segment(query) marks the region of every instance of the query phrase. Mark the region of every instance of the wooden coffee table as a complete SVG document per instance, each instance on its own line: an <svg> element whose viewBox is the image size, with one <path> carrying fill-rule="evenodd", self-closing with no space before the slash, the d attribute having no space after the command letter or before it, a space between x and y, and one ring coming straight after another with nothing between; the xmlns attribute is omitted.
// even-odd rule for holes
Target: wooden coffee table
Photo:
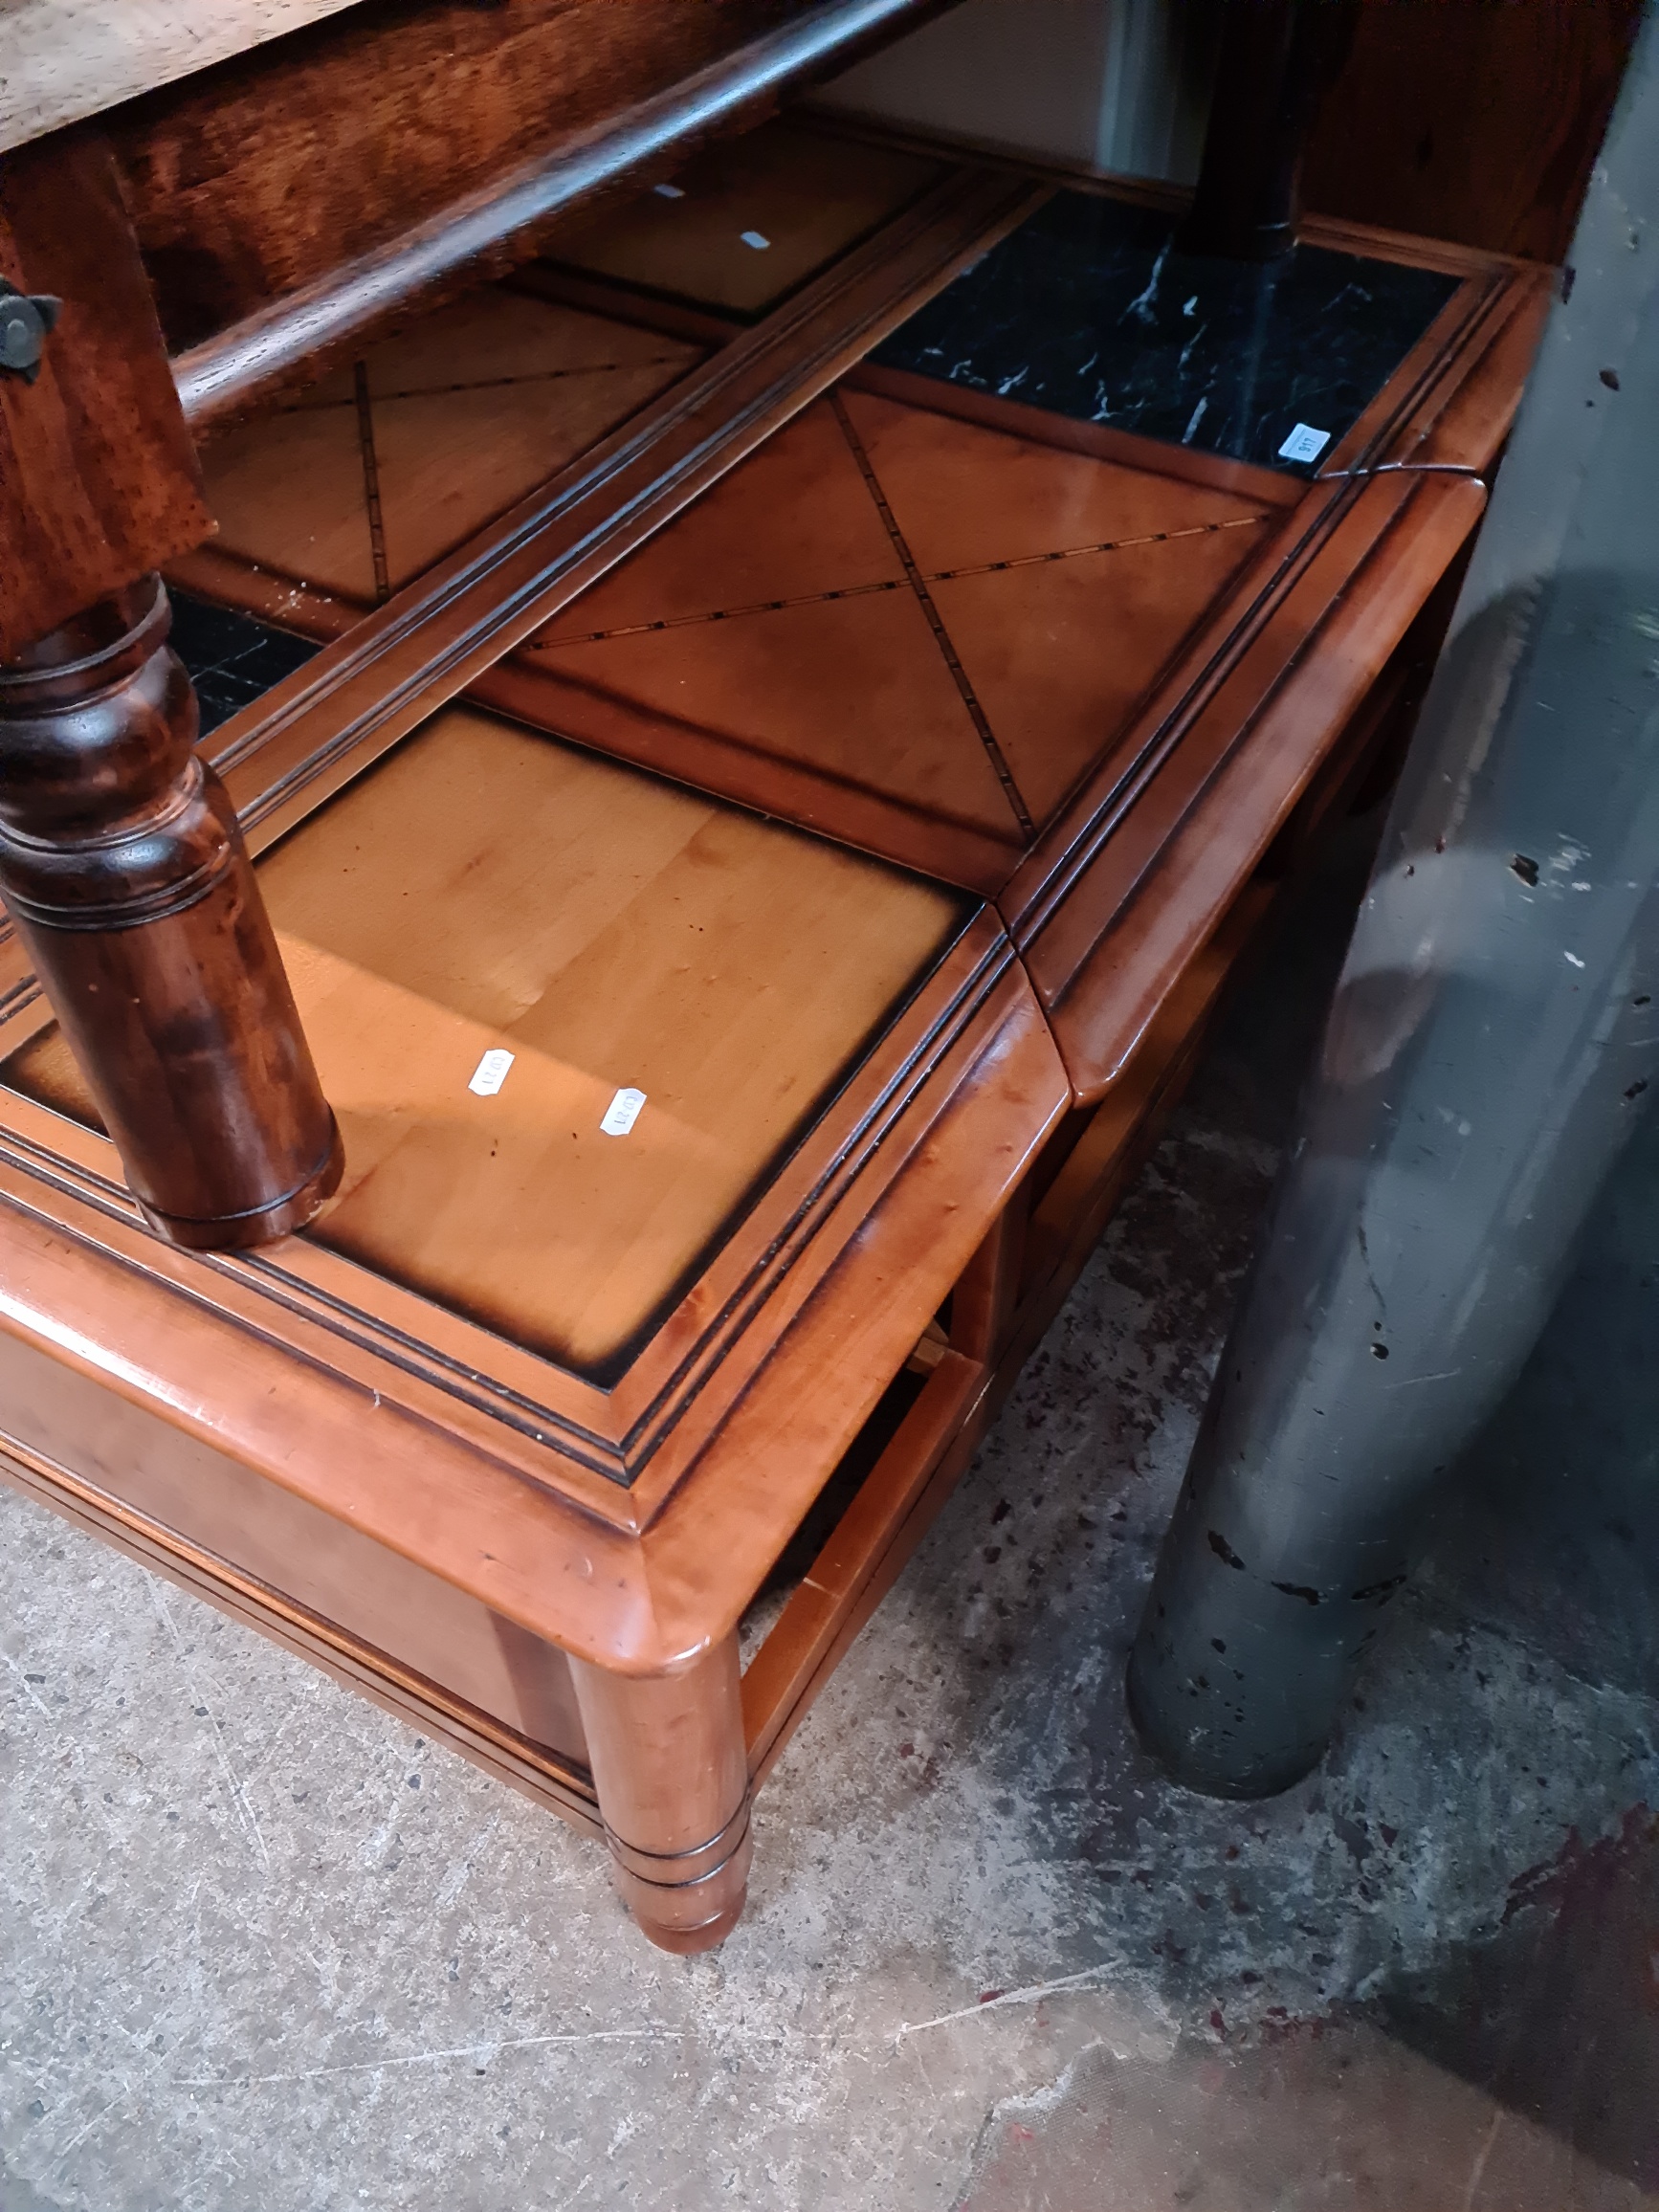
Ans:
<svg viewBox="0 0 1659 2212"><path fill-rule="evenodd" d="M1265 317L1237 451L1206 444L1205 408L1239 405L1235 301L1159 261L1169 206L912 142L780 125L571 238L559 258L439 311L207 451L220 543L179 564L180 634L219 726L208 741L238 807L348 1161L342 1191L308 1232L250 1256L184 1254L147 1232L14 942L0 956L0 1392L10 1477L608 1839L620 1888L647 1935L673 1949L718 1942L742 1909L752 1792L945 1497L1173 1104L1221 989L1326 823L1384 774L1436 647L1541 315L1548 273L1476 254L1316 224ZM1215 312L1206 390L1173 390L1185 336ZM765 1589L772 1625L744 1667L740 1632ZM1307 462L1279 455L1297 424L1326 435ZM1109 366L1084 360L1093 315Z"/></svg>

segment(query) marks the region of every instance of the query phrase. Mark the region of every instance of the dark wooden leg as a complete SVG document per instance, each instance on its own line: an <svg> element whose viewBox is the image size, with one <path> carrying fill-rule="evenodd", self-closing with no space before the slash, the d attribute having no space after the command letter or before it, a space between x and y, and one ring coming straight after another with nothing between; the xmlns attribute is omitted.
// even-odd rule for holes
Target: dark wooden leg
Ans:
<svg viewBox="0 0 1659 2212"><path fill-rule="evenodd" d="M1196 196L1177 240L1183 252L1253 261L1272 261L1295 246L1302 151L1323 92L1338 71L1358 16L1351 0L1228 0L1224 19L1220 63Z"/></svg>
<svg viewBox="0 0 1659 2212"><path fill-rule="evenodd" d="M340 1180L342 1155L235 819L218 780L193 751L199 717L189 677L166 643L171 614L156 570L211 532L196 463L108 144L72 131L9 154L0 168L0 275L25 301L49 306L0 360L0 889L148 1221L174 1243L205 1248L255 1246L302 1226Z"/></svg>
<svg viewBox="0 0 1659 2212"><path fill-rule="evenodd" d="M573 1659L571 1667L618 1889L646 1936L665 1950L688 1954L716 1947L736 1924L744 1905L750 1854L750 1789L741 1719L738 1646L735 1633L674 1674L629 1678Z"/></svg>
<svg viewBox="0 0 1659 2212"><path fill-rule="evenodd" d="M198 1249L260 1245L302 1226L340 1181L340 1137L321 1089L235 817L218 779L193 750L198 710L188 674L166 643L171 612L158 577L111 595L0 667L0 889L149 1223L174 1243Z"/></svg>

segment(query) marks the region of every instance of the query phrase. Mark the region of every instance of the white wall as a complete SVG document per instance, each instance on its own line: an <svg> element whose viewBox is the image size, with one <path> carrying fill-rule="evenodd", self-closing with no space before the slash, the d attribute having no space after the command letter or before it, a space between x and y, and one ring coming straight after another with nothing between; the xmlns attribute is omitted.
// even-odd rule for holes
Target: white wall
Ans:
<svg viewBox="0 0 1659 2212"><path fill-rule="evenodd" d="M1127 173L1191 182L1196 178L1218 35L1217 0L963 0L946 14L851 70L821 93L819 99L846 109Z"/></svg>

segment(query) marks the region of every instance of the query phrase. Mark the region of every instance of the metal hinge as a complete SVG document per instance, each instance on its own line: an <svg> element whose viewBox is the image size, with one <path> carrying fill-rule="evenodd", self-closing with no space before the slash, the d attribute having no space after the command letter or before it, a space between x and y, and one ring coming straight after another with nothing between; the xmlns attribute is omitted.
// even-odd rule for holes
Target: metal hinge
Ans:
<svg viewBox="0 0 1659 2212"><path fill-rule="evenodd" d="M61 299L48 295L28 296L0 276L0 371L19 376L32 385L38 373L45 339L55 326L61 308Z"/></svg>

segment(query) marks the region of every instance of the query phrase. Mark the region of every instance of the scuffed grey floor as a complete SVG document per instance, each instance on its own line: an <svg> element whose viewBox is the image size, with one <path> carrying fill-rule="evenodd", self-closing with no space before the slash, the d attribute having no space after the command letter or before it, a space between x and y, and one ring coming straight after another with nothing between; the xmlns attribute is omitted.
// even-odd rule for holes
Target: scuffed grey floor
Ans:
<svg viewBox="0 0 1659 2212"><path fill-rule="evenodd" d="M1119 1678L1157 1537L1170 1506L1318 1008L1352 874L1316 896L1237 1006L1183 1112L939 1525L812 1713L762 1798L750 1913L718 1956L680 1962L648 1950L621 1917L598 1850L437 1747L24 1501L0 1499L5 1804L0 2212L328 2212L359 2204L419 2212L893 2208L1395 2203L1407 2196L1352 2194L1365 2146L1334 2152L1362 2075L1405 2113L1445 2111L1449 2160L1476 2144L1471 2170L1435 2170L1416 2204L1465 2204L1544 2205L1648 2203L1659 2145L1609 2137L1559 2186L1489 2095L1432 2035L1437 1992L1471 1989L1574 1854L1610 1847L1655 1795L1656 1673L1627 1648L1648 1616L1627 1568L1618 1659L1604 1667L1582 1588L1550 1618L1549 1560L1486 1543L1478 1481L1373 1665L1325 1770L1270 1805L1220 1805L1167 1788L1128 1734ZM1272 2066L1275 2143L1240 2136L1250 2067ZM1641 1547L1588 1535L1585 1576Z"/></svg>

